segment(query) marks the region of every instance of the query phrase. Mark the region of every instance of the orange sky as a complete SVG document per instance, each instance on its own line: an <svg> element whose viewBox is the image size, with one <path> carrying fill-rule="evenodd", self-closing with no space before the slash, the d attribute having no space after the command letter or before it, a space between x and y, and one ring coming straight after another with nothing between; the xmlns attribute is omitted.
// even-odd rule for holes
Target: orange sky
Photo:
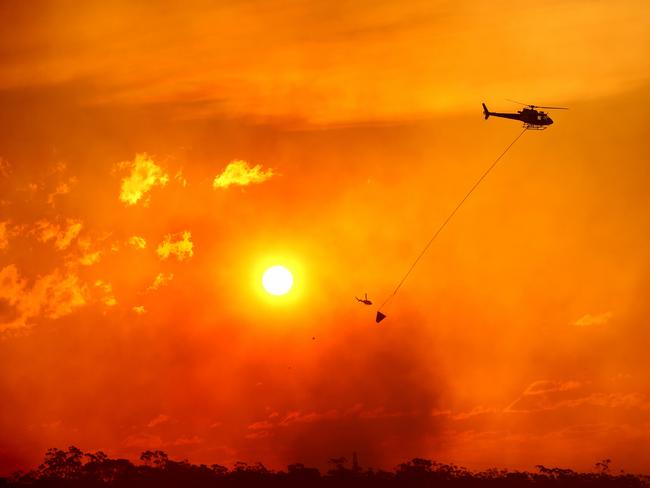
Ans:
<svg viewBox="0 0 650 488"><path fill-rule="evenodd" d="M276 469L297 461L324 467L327 458L359 452L361 465L389 468L414 455L481 469L493 466L531 469L537 464L589 469L602 458L613 458L612 468L646 472L650 462L650 372L647 368L650 216L648 127L650 38L648 2L365 2L250 2L172 2L151 7L138 2L2 2L0 10L0 326L0 474L36 465L47 447L71 445L134 458L144 449L158 448L194 462L260 461ZM354 296L367 292L376 303L385 300L427 240L485 168L521 130L517 121L482 119L480 102L499 112L518 108L503 98L572 107L552 115L556 123L546 132L526 132L443 232L385 311L389 318L376 327L373 308L356 303ZM260 290L261 271L278 262L294 270L296 285L289 296L275 300Z"/></svg>

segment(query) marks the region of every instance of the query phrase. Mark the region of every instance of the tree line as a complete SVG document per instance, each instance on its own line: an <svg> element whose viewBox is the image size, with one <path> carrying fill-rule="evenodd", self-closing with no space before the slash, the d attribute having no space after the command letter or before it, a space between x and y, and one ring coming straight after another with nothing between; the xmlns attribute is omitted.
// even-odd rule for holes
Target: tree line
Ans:
<svg viewBox="0 0 650 488"><path fill-rule="evenodd" d="M0 487L85 487L94 488L177 487L198 488L209 487L220 488L259 487L319 488L340 487L372 488L407 487L540 487L600 487L633 488L650 487L650 476L610 472L610 459L596 463L594 472L577 472L569 469L553 468L538 465L535 472L513 471L494 469L476 472L451 464L439 463L428 459L416 458L396 466L394 470L361 469L355 461L349 468L346 458L333 458L329 460L330 468L324 474L317 469L298 463L288 465L287 469L278 471L270 470L260 463L252 464L237 461L231 469L218 464L210 465L171 460L165 452L158 450L147 450L141 454L139 465L125 459L112 459L103 452L85 453L72 445L66 451L54 447L46 451L44 462L29 472L18 472L7 478L0 478Z"/></svg>

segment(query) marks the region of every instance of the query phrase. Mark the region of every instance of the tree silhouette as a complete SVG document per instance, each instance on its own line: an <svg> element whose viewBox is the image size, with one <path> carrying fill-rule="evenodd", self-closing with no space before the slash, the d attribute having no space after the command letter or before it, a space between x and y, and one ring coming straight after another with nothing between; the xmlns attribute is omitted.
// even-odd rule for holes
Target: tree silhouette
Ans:
<svg viewBox="0 0 650 488"><path fill-rule="evenodd" d="M392 471L362 469L355 463L356 468L347 469L345 457L331 458L328 463L334 466L323 476L318 469L307 467L301 463L290 464L286 471L271 471L261 463L236 462L232 469L218 464L195 465L186 460L178 461L170 460L167 454L159 450L145 450L140 457L141 464L137 465L126 459L111 459L105 452L85 453L71 445L66 451L54 448L46 450L44 462L35 469L27 473L18 472L8 479L0 479L0 487L85 488L164 488L168 487L207 488L281 487L296 488L335 488L448 487L458 488L505 487L562 488L566 487L597 488L650 488L650 477L622 473L615 475L610 472L610 458L595 463L598 472L580 473L566 468L549 468L539 464L533 473L492 469L480 472L474 472L452 464L445 464L422 458L415 458L400 464Z"/></svg>

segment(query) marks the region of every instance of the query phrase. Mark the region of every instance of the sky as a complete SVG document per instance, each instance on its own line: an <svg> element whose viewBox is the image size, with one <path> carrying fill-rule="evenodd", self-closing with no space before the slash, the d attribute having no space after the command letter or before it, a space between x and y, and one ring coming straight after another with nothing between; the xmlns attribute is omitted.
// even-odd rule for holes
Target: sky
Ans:
<svg viewBox="0 0 650 488"><path fill-rule="evenodd" d="M646 473L650 462L650 373L647 362L650 273L650 176L647 128L650 121L650 7L647 2L375 1L340 2L283 0L156 2L60 1L0 2L0 399L0 474L37 466L47 448L70 446L135 459L146 449L163 449L170 457L200 463L261 462L275 470L297 461L327 469L327 459L358 453L360 465L387 468L416 456L478 468L534 469L535 464L590 470L598 460L612 458L612 469ZM545 131L527 131L449 223L383 311L388 318L377 326L374 315L443 220L486 168L522 130L518 121L482 117L480 103L503 113L521 108L505 99L571 108L552 112L555 124ZM262 271L274 264L285 265L295 276L291 292L279 298L261 288ZM375 305L368 307L353 299L366 293Z"/></svg>

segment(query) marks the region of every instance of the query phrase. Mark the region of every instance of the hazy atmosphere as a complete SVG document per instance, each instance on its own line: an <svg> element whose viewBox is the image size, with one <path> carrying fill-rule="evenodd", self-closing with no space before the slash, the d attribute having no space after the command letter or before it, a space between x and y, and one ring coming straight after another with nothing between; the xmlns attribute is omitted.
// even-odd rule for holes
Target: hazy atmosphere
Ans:
<svg viewBox="0 0 650 488"><path fill-rule="evenodd" d="M374 1L345 2L282 0L156 2L60 1L0 1L0 476L39 464L47 448L73 445L135 460L146 449L162 449L171 457L201 463L259 462L277 470L295 461L321 467L332 457L358 455L360 465L390 468L417 455L473 468L531 469L538 464L589 470L601 459L612 458L612 469L648 473L650 458L650 372L648 368L650 269L650 145L650 38L648 2ZM526 131L435 241L383 312L388 318L376 325L375 314L435 231L480 175L522 130L520 122L482 117L481 103L500 113L522 109L508 100L571 108L550 113L555 123L546 131ZM274 264L291 270L294 286L283 296L263 287L262 274ZM374 303L369 307L354 299L367 293Z"/></svg>

